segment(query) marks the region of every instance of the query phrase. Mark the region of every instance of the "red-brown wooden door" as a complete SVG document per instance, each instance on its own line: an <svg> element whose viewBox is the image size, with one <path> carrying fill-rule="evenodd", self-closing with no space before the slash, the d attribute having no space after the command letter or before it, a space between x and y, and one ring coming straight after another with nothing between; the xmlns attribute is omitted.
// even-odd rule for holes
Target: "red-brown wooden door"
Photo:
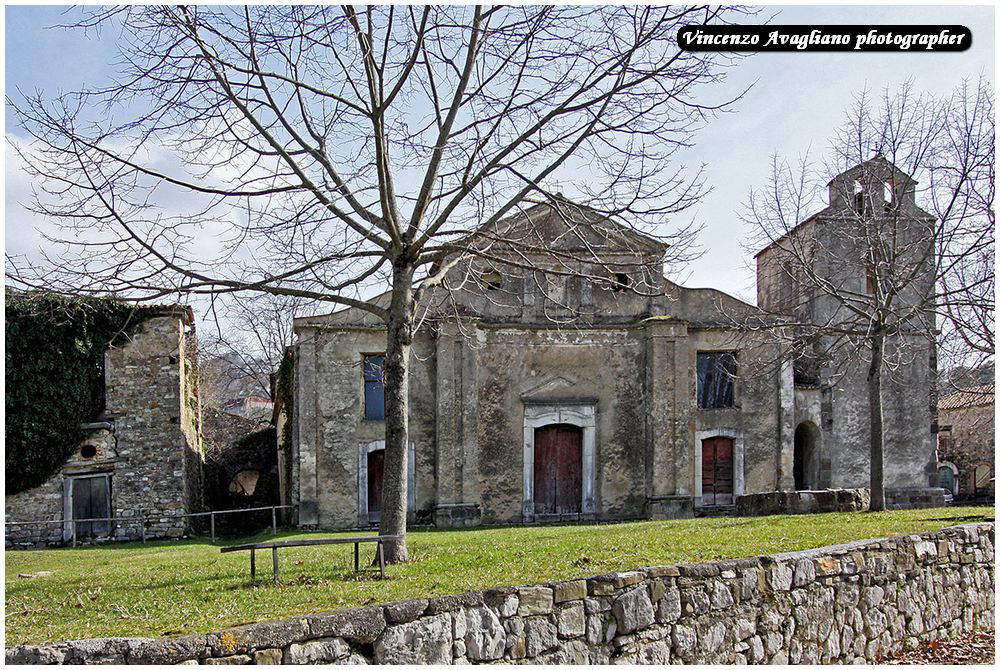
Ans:
<svg viewBox="0 0 1000 670"><path fill-rule="evenodd" d="M368 453L368 511L369 521L374 523L380 521L380 512L381 508L384 465L384 450L376 450Z"/></svg>
<svg viewBox="0 0 1000 670"><path fill-rule="evenodd" d="M582 488L582 428L567 424L555 424L536 429L534 448L534 509L536 515L559 514L578 514L581 510Z"/></svg>
<svg viewBox="0 0 1000 670"><path fill-rule="evenodd" d="M728 505L733 504L733 440L725 437L714 437L702 441L702 505Z"/></svg>

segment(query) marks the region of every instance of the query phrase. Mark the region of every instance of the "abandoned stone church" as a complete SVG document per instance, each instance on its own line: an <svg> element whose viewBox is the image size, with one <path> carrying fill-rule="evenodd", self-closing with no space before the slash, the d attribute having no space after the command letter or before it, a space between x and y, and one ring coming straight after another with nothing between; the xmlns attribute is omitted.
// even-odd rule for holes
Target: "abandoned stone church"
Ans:
<svg viewBox="0 0 1000 670"><path fill-rule="evenodd" d="M763 335L749 336L735 326L734 317L753 315L759 309L714 289L686 288L667 280L663 274L616 273L599 282L587 268L576 276L526 272L514 267L502 272L483 272L448 297L448 310L426 305L427 317L414 337L410 378L408 503L411 519L443 526L525 523L553 520L603 520L688 517L706 508L731 505L740 495L781 490L863 487L868 485L868 412L865 397L865 364L858 362L836 377L800 375L792 362L766 367L757 362L780 359L782 343ZM321 316L296 319L296 393L293 422L291 502L297 503L299 526L326 528L363 527L378 519L384 443L382 364L386 330L370 313L352 308ZM932 403L934 349L929 344L884 385L886 434L885 473L890 505L905 506L937 486ZM519 213L548 250L596 247L586 224L546 203ZM830 205L795 228L791 235L835 235L839 211L855 205L838 190L858 175L849 171L830 182ZM776 245L758 253L758 305L770 311L790 281L775 270ZM914 220L927 217L914 203L913 181L889 165L891 183ZM664 256L664 244L632 235L636 269ZM803 317L823 320L832 307L816 299ZM860 272L855 289L865 291L865 276ZM622 290L641 283L648 291ZM628 258L614 263L627 269ZM624 253L604 245L608 254Z"/></svg>

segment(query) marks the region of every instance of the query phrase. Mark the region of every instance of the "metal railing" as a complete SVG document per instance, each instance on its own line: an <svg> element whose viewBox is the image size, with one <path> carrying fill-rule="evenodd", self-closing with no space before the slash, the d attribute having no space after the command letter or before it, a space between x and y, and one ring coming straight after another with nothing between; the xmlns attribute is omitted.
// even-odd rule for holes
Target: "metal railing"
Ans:
<svg viewBox="0 0 1000 670"><path fill-rule="evenodd" d="M146 542L146 524L151 519L159 520L160 522L184 518L210 516L210 534L212 542L216 540L216 532L215 515L271 510L271 518L272 532L276 535L278 531L277 518L277 509L294 509L297 504L285 505L268 506L178 514L141 513L134 517L110 517L75 519L41 520L4 522L5 526L16 526L54 524L71 524L71 547L77 547L77 525L81 523L108 522L116 527L125 526L135 523L140 523L141 542Z"/></svg>

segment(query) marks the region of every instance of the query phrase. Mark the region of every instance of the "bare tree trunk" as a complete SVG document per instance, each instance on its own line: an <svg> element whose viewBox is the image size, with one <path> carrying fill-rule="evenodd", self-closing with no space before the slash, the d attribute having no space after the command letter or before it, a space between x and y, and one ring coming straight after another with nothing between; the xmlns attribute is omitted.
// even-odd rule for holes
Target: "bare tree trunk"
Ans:
<svg viewBox="0 0 1000 670"><path fill-rule="evenodd" d="M881 389L881 377L884 355L884 333L877 329L871 340L871 360L867 378L867 382L870 417L870 454L871 458L870 473L870 511L884 511L886 507L885 499L883 466L884 462L884 441L883 408Z"/></svg>
<svg viewBox="0 0 1000 670"><path fill-rule="evenodd" d="M397 260L394 264L391 302L389 307L384 375L385 401L385 455L382 506L380 517L380 535L405 535L407 522L408 392L408 369L414 322L412 304L413 299L412 284L414 269L409 261ZM407 561L407 548L405 539L385 544L385 558L390 564Z"/></svg>

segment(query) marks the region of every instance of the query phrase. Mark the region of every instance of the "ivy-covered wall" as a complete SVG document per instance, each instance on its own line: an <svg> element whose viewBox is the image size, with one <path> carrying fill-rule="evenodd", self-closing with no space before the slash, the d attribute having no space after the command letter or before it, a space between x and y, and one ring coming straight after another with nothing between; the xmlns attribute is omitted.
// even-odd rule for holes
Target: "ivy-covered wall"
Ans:
<svg viewBox="0 0 1000 670"><path fill-rule="evenodd" d="M201 412L192 362L194 354L193 320L189 309L178 306L156 306L120 313L115 305L66 302L50 296L28 296L42 306L17 304L20 295L8 296L7 361L7 446L17 439L19 453L7 453L6 521L5 544L9 547L31 547L63 543L74 526L67 520L87 517L74 506L75 497L89 502L84 507L101 511L93 517L110 516L110 540L140 539L144 528L146 537L180 537L191 525L185 514L201 510L203 452L199 431ZM31 477L18 479L20 468L30 471ZM33 328L27 324L32 318L40 320ZM45 336L45 323L51 324L49 337ZM131 316L112 321L114 314ZM97 539L104 540L108 533L101 531ZM83 443L79 438L81 432L89 435ZM108 323L119 326L114 333ZM89 424L81 431L81 420ZM145 527L137 521L146 517ZM69 407L56 406L63 400Z"/></svg>
<svg viewBox="0 0 1000 670"><path fill-rule="evenodd" d="M109 346L128 337L158 308L138 306L114 300L67 297L53 294L15 291L8 288L5 292L5 477L7 494L16 493L41 484L63 464L84 437L81 424L99 419L104 410L104 356Z"/></svg>

